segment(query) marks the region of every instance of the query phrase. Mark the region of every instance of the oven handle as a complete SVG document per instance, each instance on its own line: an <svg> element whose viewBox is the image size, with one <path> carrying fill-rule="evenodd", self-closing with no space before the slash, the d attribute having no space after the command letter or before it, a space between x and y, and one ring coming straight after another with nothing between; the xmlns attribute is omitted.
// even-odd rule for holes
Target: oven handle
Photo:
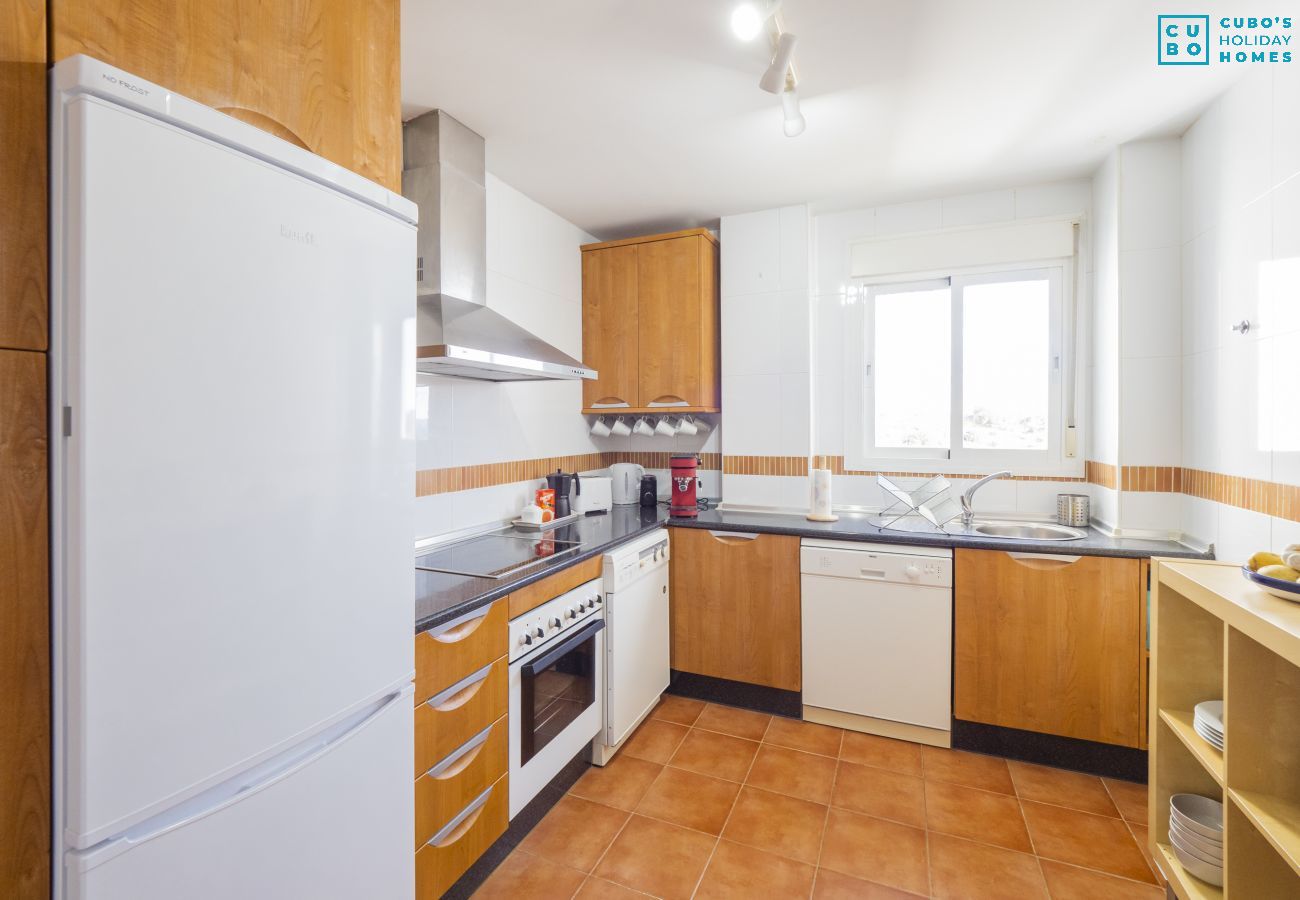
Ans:
<svg viewBox="0 0 1300 900"><path fill-rule="evenodd" d="M524 676L533 677L546 669L561 657L589 639L605 627L605 622L603 618L591 622L575 634L556 647L547 651L542 655L522 665L520 670Z"/></svg>

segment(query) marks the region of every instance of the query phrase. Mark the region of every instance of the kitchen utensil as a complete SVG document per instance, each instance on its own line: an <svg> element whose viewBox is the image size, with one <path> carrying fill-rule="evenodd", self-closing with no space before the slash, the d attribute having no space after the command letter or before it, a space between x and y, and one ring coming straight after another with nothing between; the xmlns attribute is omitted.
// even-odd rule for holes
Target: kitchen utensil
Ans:
<svg viewBox="0 0 1300 900"><path fill-rule="evenodd" d="M694 454L673 454L670 459L671 481L672 489L670 507L670 515L681 517L694 517L698 515L697 497L699 481L698 474L699 457Z"/></svg>
<svg viewBox="0 0 1300 900"><path fill-rule="evenodd" d="M1179 844L1205 861L1215 865L1222 866L1223 862L1223 845L1198 836L1193 832L1183 828L1171 817L1169 828L1171 840L1177 840Z"/></svg>
<svg viewBox="0 0 1300 900"><path fill-rule="evenodd" d="M637 419L632 427L632 432L639 435L648 437L655 435L655 429L646 418L642 417Z"/></svg>
<svg viewBox="0 0 1300 900"><path fill-rule="evenodd" d="M611 434L617 436L624 437L631 434L631 428L622 417L617 417L614 422L610 427Z"/></svg>
<svg viewBox="0 0 1300 900"><path fill-rule="evenodd" d="M1061 525L1076 527L1085 527L1089 525L1090 519L1090 497L1084 494L1070 493L1059 493L1057 497L1057 522Z"/></svg>
<svg viewBox="0 0 1300 900"><path fill-rule="evenodd" d="M548 487L555 492L555 503L554 510L557 519L571 515L573 511L571 497L571 493L581 494L581 481L577 473L566 473L558 469L556 471L546 476Z"/></svg>
<svg viewBox="0 0 1300 900"><path fill-rule="evenodd" d="M639 488L639 499L641 507L646 508L653 508L657 506L658 502L658 497L657 476L651 474L647 474L640 477Z"/></svg>
<svg viewBox="0 0 1300 900"><path fill-rule="evenodd" d="M1170 797L1170 818L1176 818L1178 822L1199 835L1214 840L1223 840L1223 807L1220 802L1203 796L1187 793L1179 793Z"/></svg>
<svg viewBox="0 0 1300 900"><path fill-rule="evenodd" d="M682 435L692 436L697 434L699 430L695 421L692 417L687 416L680 419L677 424L678 433Z"/></svg>
<svg viewBox="0 0 1300 900"><path fill-rule="evenodd" d="M609 511L612 504L612 479L608 476L588 476L583 479L583 490L573 501L574 512L585 514L592 514Z"/></svg>
<svg viewBox="0 0 1300 900"><path fill-rule="evenodd" d="M668 418L660 417L656 423L654 431L658 435L670 437L676 435L677 429Z"/></svg>
<svg viewBox="0 0 1300 900"><path fill-rule="evenodd" d="M605 437L611 435L611 427L605 421L603 417L598 417L593 422L590 431L591 435L599 437Z"/></svg>
<svg viewBox="0 0 1300 900"><path fill-rule="evenodd" d="M1217 867L1198 858L1177 844L1171 841L1173 850L1177 858L1187 871L1197 878L1209 884L1216 886L1223 886L1223 867Z"/></svg>
<svg viewBox="0 0 1300 900"><path fill-rule="evenodd" d="M1243 565L1242 570L1244 576L1266 592L1278 598L1294 602L1300 602L1300 584L1266 576L1251 570Z"/></svg>
<svg viewBox="0 0 1300 900"><path fill-rule="evenodd" d="M1223 700L1208 700L1196 704L1194 708L1194 717L1219 734L1223 734Z"/></svg>
<svg viewBox="0 0 1300 900"><path fill-rule="evenodd" d="M535 504L530 504L522 509L518 518L518 522L529 524L541 524L543 521L543 509Z"/></svg>
<svg viewBox="0 0 1300 900"><path fill-rule="evenodd" d="M612 483L612 504L617 505L635 505L638 501L638 492L641 480L645 473L642 465L631 463L618 463L610 466L610 475Z"/></svg>

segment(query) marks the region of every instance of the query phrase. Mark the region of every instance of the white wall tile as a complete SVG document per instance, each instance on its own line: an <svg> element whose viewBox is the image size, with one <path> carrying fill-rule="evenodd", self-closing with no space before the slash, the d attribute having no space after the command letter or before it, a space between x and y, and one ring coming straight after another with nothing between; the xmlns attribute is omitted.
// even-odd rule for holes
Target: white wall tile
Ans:
<svg viewBox="0 0 1300 900"><path fill-rule="evenodd" d="M1295 113L1300 107L1300 72L1294 65L1274 66L1273 105L1272 109L1273 137L1273 160L1272 183L1278 184L1300 172L1300 118Z"/></svg>
<svg viewBox="0 0 1300 900"><path fill-rule="evenodd" d="M778 208L756 212L722 217L720 227L721 263L721 291L724 296L760 293L781 290L781 212Z"/></svg>
<svg viewBox="0 0 1300 900"><path fill-rule="evenodd" d="M779 428L777 455L794 456L806 456L810 454L811 410L810 377L807 373L789 373L780 375Z"/></svg>
<svg viewBox="0 0 1300 900"><path fill-rule="evenodd" d="M998 222L1008 222L1016 217L1015 190L1004 190L945 198L941 199L941 224L943 228L967 226Z"/></svg>
<svg viewBox="0 0 1300 900"><path fill-rule="evenodd" d="M415 533L416 537L432 536L455 530L452 494L438 494L417 498L415 505L416 512Z"/></svg>
<svg viewBox="0 0 1300 900"><path fill-rule="evenodd" d="M1216 543L1216 559L1242 564L1256 551L1272 548L1272 523L1269 516L1225 505L1219 505L1218 539Z"/></svg>
<svg viewBox="0 0 1300 900"><path fill-rule="evenodd" d="M1180 509L1180 529L1185 539L1199 546L1207 546L1218 541L1218 504L1212 501L1185 495L1179 495Z"/></svg>
<svg viewBox="0 0 1300 900"><path fill-rule="evenodd" d="M1179 356L1182 348L1181 311L1181 248L1175 244L1163 248L1123 251L1119 254L1121 307L1120 324L1121 358Z"/></svg>
<svg viewBox="0 0 1300 900"><path fill-rule="evenodd" d="M1219 260L1217 231L1208 228L1183 246L1182 319L1183 353L1199 353L1221 346L1228 327L1219 317Z"/></svg>
<svg viewBox="0 0 1300 900"><path fill-rule="evenodd" d="M1121 148L1120 175L1120 251L1176 246L1180 244L1180 228L1181 142L1176 139L1130 142Z"/></svg>
<svg viewBox="0 0 1300 900"><path fill-rule="evenodd" d="M1119 517L1119 492L1099 486L1093 484L1091 510L1091 514L1094 522L1107 529L1113 529L1118 525Z"/></svg>
<svg viewBox="0 0 1300 900"><path fill-rule="evenodd" d="M837 295L848 287L850 276L850 246L855 242L872 237L875 233L875 209L869 208L817 215L813 221L815 253L813 258L816 270L814 290L820 295Z"/></svg>
<svg viewBox="0 0 1300 900"><path fill-rule="evenodd" d="M788 292L800 292L806 295L809 288L811 237L812 224L807 205L796 205L779 209L780 235L780 278L779 289Z"/></svg>
<svg viewBox="0 0 1300 900"><path fill-rule="evenodd" d="M1217 390L1217 402L1219 426L1219 466L1227 474L1266 479L1272 475L1272 418L1274 385L1272 370L1272 342L1244 338L1227 344L1221 352Z"/></svg>
<svg viewBox="0 0 1300 900"><path fill-rule="evenodd" d="M774 374L759 375L724 375L721 380L723 408L725 412L726 428L724 450L728 455L776 455L783 441L780 431L781 376Z"/></svg>
<svg viewBox="0 0 1300 900"><path fill-rule="evenodd" d="M942 223L942 204L940 200L931 200L876 207L875 217L876 235L884 235L926 231L940 228Z"/></svg>
<svg viewBox="0 0 1300 900"><path fill-rule="evenodd" d="M1181 506L1178 494L1169 493L1140 492L1129 491L1124 493L1122 502L1120 527L1125 531L1153 532L1162 537L1176 537L1180 531Z"/></svg>
<svg viewBox="0 0 1300 900"><path fill-rule="evenodd" d="M1014 189L1015 218L1019 219L1066 216L1086 213L1091 203L1091 184L1088 179L1068 182L1059 182Z"/></svg>
<svg viewBox="0 0 1300 900"><path fill-rule="evenodd" d="M724 295L721 301L721 346L723 375L776 374L783 370L783 358L786 352L782 333L779 325L782 293ZM734 411L727 409L729 419Z"/></svg>
<svg viewBox="0 0 1300 900"><path fill-rule="evenodd" d="M1182 465L1204 471L1219 471L1219 446L1218 349L1182 357Z"/></svg>
<svg viewBox="0 0 1300 900"><path fill-rule="evenodd" d="M791 476L767 476L724 474L722 478L722 496L725 503L735 505L767 507L789 510L802 510L807 508L807 478Z"/></svg>

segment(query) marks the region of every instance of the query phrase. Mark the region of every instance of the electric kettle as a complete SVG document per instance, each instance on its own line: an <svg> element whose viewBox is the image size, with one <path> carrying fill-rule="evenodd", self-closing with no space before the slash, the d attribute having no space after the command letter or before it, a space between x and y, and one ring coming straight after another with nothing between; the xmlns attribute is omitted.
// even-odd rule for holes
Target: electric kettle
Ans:
<svg viewBox="0 0 1300 900"><path fill-rule="evenodd" d="M572 503L570 497L571 492L577 495L581 495L581 484L579 476L575 473L565 473L558 469L554 473L548 474L546 478L547 486L555 492L555 517L559 519L572 514Z"/></svg>
<svg viewBox="0 0 1300 900"><path fill-rule="evenodd" d="M619 463L610 466L612 501L613 505L636 505L639 501L639 492L644 471L642 465L630 463Z"/></svg>

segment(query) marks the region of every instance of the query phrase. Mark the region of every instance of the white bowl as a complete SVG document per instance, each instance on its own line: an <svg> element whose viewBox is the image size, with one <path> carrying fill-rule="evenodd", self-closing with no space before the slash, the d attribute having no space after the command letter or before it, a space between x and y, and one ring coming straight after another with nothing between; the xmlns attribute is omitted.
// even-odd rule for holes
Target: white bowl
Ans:
<svg viewBox="0 0 1300 900"><path fill-rule="evenodd" d="M1223 700L1210 700L1196 704L1194 710L1195 717L1218 732L1223 732Z"/></svg>
<svg viewBox="0 0 1300 900"><path fill-rule="evenodd" d="M1222 844L1217 844L1197 835L1183 828L1175 821L1171 819L1169 830L1172 841L1176 841L1185 849L1207 862L1219 866L1223 866L1223 851Z"/></svg>
<svg viewBox="0 0 1300 900"><path fill-rule="evenodd" d="M1179 824L1197 834L1215 841L1223 841L1223 807L1221 803L1210 798L1188 793L1174 794L1170 799L1171 818L1176 818Z"/></svg>
<svg viewBox="0 0 1300 900"><path fill-rule="evenodd" d="M1177 844L1173 844L1172 848L1175 855L1186 871L1205 882L1215 886L1223 886L1223 868L1203 861L1186 851Z"/></svg>

